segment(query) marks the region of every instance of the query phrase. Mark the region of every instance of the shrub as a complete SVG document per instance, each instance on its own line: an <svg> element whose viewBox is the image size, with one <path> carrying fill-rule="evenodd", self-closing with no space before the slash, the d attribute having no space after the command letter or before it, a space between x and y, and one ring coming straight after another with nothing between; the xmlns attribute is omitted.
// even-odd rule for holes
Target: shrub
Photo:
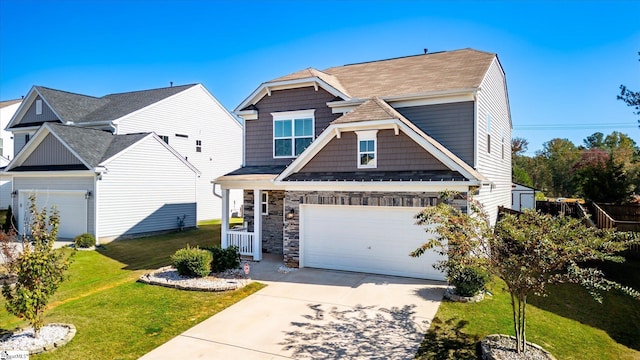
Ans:
<svg viewBox="0 0 640 360"><path fill-rule="evenodd" d="M187 247L176 251L172 257L171 256L173 266L175 267L180 275L194 277L203 277L209 275L211 271L212 256L211 252L203 249L195 248L191 248L188 244Z"/></svg>
<svg viewBox="0 0 640 360"><path fill-rule="evenodd" d="M478 267L469 266L471 267L465 267L460 270L455 271L450 277L452 285L455 287L455 293L460 296L470 297L476 295L485 289L485 287L489 280L489 276L486 271Z"/></svg>
<svg viewBox="0 0 640 360"><path fill-rule="evenodd" d="M10 233L15 230L16 219L13 213L11 205L9 205L6 214L5 222L2 226L2 230L6 233Z"/></svg>
<svg viewBox="0 0 640 360"><path fill-rule="evenodd" d="M204 248L211 253L213 258L211 264L211 268L213 272L221 272L230 269L234 269L240 267L240 256L238 248L235 246L230 246L229 248L223 249L219 247L210 247Z"/></svg>
<svg viewBox="0 0 640 360"><path fill-rule="evenodd" d="M91 234L87 233L82 233L84 234L79 235L74 238L74 243L76 248L88 248L92 247L96 245L96 241L95 237Z"/></svg>

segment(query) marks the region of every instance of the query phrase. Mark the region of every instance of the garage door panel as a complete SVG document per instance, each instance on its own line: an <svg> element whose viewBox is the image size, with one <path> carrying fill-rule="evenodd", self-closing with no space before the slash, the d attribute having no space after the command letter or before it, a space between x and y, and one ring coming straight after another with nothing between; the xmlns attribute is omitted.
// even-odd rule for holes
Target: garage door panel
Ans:
<svg viewBox="0 0 640 360"><path fill-rule="evenodd" d="M84 191L36 191L36 205L39 211L46 207L48 214L54 205L59 212L60 220L60 224L58 234L58 238L73 238L78 235L87 232L87 201L84 196ZM21 233L24 231L24 218L28 219L29 205L29 195L35 192L20 192L21 205L20 226Z"/></svg>
<svg viewBox="0 0 640 360"><path fill-rule="evenodd" d="M431 264L438 259L437 254L429 252L419 258L411 258L408 254L426 241L429 236L422 227L415 225L414 215L419 212L421 208L401 208L383 207L303 205L301 212L301 232L303 259L303 266L324 268L443 280L444 275L432 268Z"/></svg>

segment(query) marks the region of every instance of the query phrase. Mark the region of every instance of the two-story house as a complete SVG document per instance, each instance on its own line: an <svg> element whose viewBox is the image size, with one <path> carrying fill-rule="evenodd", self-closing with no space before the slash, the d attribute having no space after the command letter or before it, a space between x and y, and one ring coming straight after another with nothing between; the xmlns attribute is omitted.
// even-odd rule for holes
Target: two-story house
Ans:
<svg viewBox="0 0 640 360"><path fill-rule="evenodd" d="M27 194L37 192L50 203L58 205L62 215L81 220L78 226L76 220L62 219L63 235L72 235L83 229L105 239L170 229L182 226L191 227L199 220L220 218L222 207L220 194L214 192L212 180L238 167L242 162L241 125L200 83L94 97L36 86L31 89L7 127L14 135L14 158L4 171L13 178L12 202L23 226ZM242 195L238 190L236 202L239 209ZM154 135L137 138L132 135L149 133ZM159 139L163 144L158 145L154 139ZM72 199L67 194L76 194ZM183 204L194 204L193 208Z"/></svg>
<svg viewBox="0 0 640 360"><path fill-rule="evenodd" d="M437 204L440 191L452 190L475 195L495 223L498 205L509 207L511 194L511 122L505 74L496 54L469 49L457 50L333 67L322 71L310 68L263 83L234 110L244 121L244 158L242 167L215 180L223 189L223 206L228 206L227 196L230 189L244 189L246 229L227 230L228 219L223 217L222 245L238 245L243 253L260 260L263 251L282 255L286 264L293 267L313 267L437 279L445 278L430 266L437 258L433 252L415 260L407 255L427 239L428 234L415 224L414 216L425 207ZM454 204L466 209L466 201Z"/></svg>

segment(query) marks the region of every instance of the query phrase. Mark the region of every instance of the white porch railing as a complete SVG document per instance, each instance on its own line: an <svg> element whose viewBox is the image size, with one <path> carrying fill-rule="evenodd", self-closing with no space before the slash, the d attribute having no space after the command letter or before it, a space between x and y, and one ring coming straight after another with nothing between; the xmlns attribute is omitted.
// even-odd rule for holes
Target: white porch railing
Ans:
<svg viewBox="0 0 640 360"><path fill-rule="evenodd" d="M256 249L255 238L254 232L229 230L227 233L227 246L235 246L238 248L241 255L254 256L254 250Z"/></svg>

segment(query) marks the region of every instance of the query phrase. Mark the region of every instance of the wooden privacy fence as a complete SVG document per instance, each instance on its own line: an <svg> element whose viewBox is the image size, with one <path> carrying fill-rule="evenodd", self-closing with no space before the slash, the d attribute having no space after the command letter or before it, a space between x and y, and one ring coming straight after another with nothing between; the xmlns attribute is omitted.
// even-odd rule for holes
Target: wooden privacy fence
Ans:
<svg viewBox="0 0 640 360"><path fill-rule="evenodd" d="M599 205L593 202L591 206L597 228L615 228L619 231L630 232L635 239L640 235L640 207L634 206ZM640 258L640 245L633 245L629 250L629 254L636 258ZM619 218L624 218L625 220L619 220ZM602 208L607 208L607 212ZM634 220L627 220L628 219L636 219ZM616 215L611 215L612 213Z"/></svg>

